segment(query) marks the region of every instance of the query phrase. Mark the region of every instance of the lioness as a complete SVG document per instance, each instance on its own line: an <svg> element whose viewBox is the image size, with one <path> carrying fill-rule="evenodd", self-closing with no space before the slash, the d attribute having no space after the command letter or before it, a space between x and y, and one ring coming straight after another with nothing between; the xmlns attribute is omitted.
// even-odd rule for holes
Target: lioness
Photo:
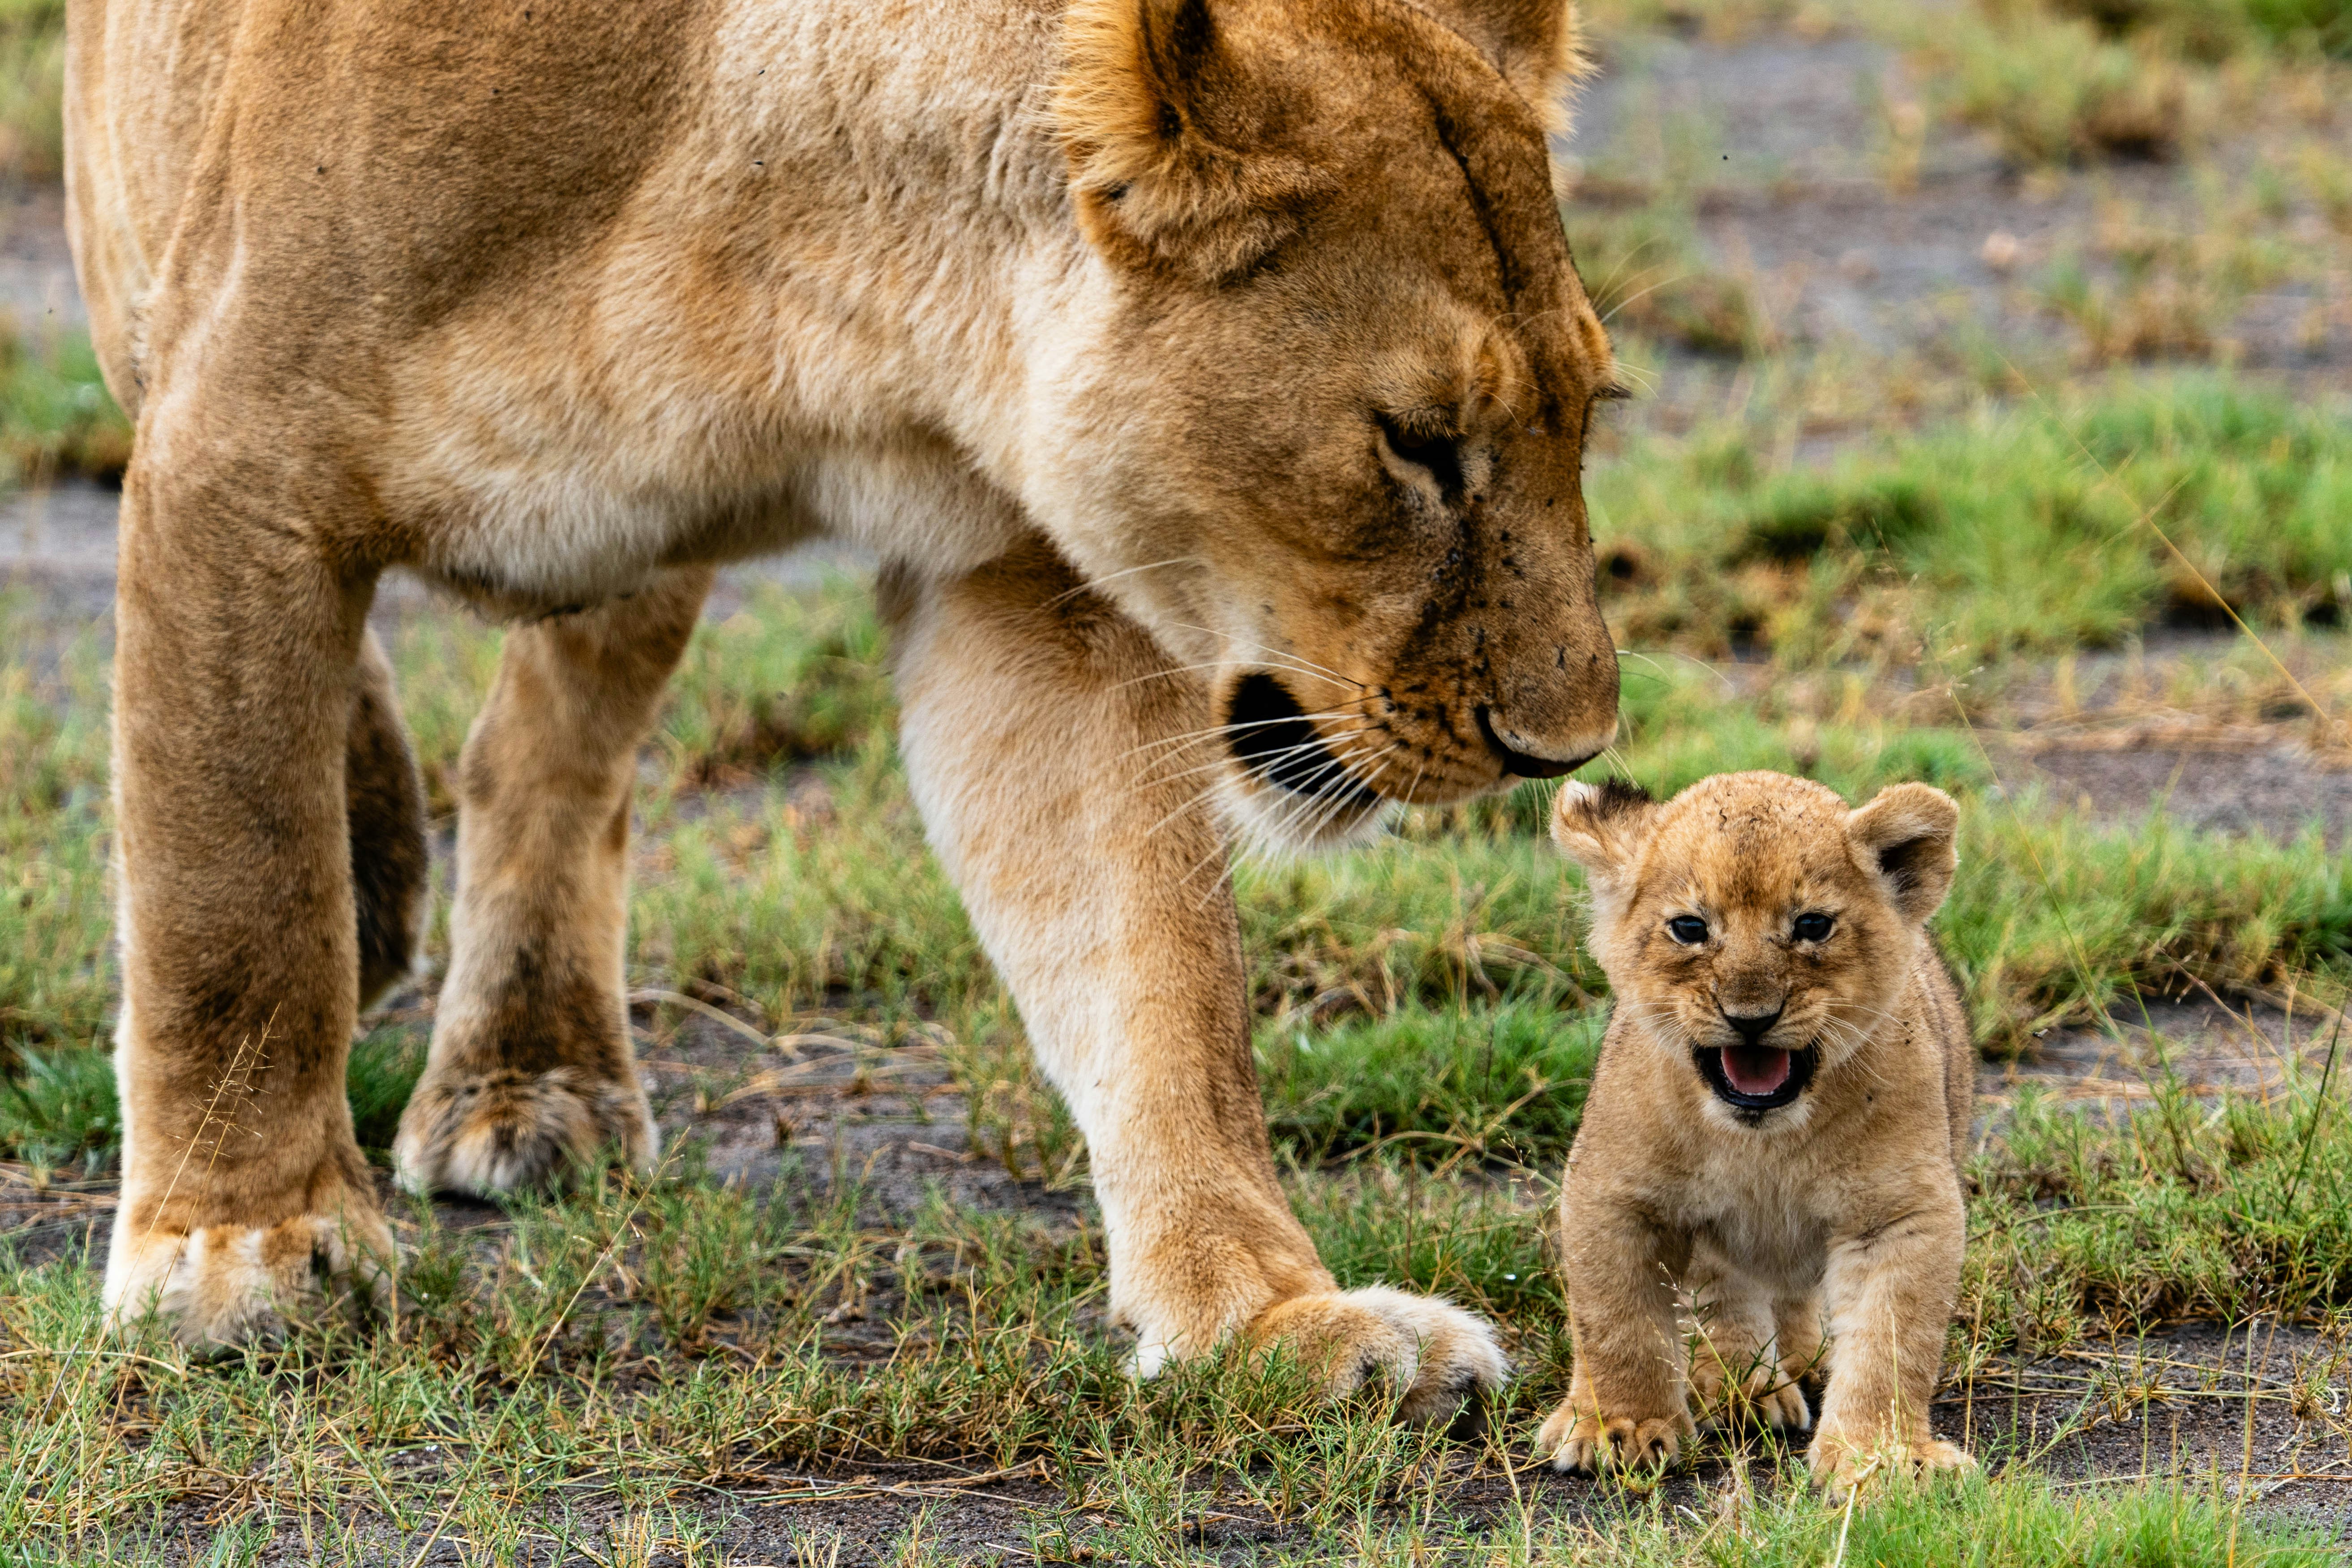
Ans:
<svg viewBox="0 0 2352 1568"><path fill-rule="evenodd" d="M1339 1292L1283 1198L1265 1142L1233 903L1202 875L1235 828L1291 847L1345 840L1400 801L1444 801L1574 767L1613 735L1616 663L1597 609L1579 472L1587 424L1615 384L1609 344L1570 265L1549 177L1546 128L1574 58L1567 0L951 0L897 6L813 0L71 0L67 105L71 234L107 379L139 428L122 506L116 695L126 1168L105 1289L116 1318L148 1308L192 1343L267 1331L342 1276L357 1306L383 1289L392 1246L345 1110L343 1065L357 1007L409 967L424 892L420 795L366 611L380 574L404 565L515 620L463 758L455 939L425 1074L398 1135L400 1177L415 1189L509 1190L610 1144L642 1163L656 1147L624 1017L625 873L632 762L719 563L829 533L881 558L910 778L932 840L1087 1138L1111 1252L1110 1301L1146 1373L1239 1330L1325 1356L1335 1389L1385 1370L1431 1415L1503 1371L1489 1326L1444 1303L1385 1290Z"/></svg>
<svg viewBox="0 0 2352 1568"><path fill-rule="evenodd" d="M1879 1456L1928 1468L1972 1464L1964 1451L1930 1435L1927 1415L1958 1285L1965 1231L1960 1169L1970 1126L1974 1055L1957 991L1924 930L1954 877L1957 809L1948 795L1920 784L1895 784L1856 811L1822 785L1767 772L1707 778L1662 805L1625 784L1564 786L1554 809L1554 840L1589 873L1592 946L1617 999L1564 1184L1559 1222L1576 1352L1570 1393L1538 1436L1560 1469L1672 1458L1693 1428L1689 1394L1712 1415L1746 1407L1777 1428L1800 1431L1811 1423L1800 1380L1821 1369L1827 1306L1828 1383L1807 1461L1818 1481L1843 1490ZM1692 1318L1687 1364L1676 1289Z"/></svg>

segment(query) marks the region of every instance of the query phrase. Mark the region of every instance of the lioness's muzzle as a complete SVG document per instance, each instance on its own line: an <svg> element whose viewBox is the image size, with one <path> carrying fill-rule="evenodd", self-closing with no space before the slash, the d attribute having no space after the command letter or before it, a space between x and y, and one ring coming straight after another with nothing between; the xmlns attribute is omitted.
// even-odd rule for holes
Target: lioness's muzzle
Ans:
<svg viewBox="0 0 2352 1568"><path fill-rule="evenodd" d="M1287 689L1270 674L1254 671L1238 681L1228 702L1227 742L1234 759L1261 780L1296 795L1324 803L1342 803L1360 811L1380 805L1382 797L1364 784L1320 737L1309 717Z"/></svg>

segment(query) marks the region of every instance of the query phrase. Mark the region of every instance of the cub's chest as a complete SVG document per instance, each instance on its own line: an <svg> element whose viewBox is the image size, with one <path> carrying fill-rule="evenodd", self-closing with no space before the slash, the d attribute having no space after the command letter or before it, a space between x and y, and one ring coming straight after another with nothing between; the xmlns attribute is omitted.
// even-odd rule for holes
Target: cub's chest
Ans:
<svg viewBox="0 0 2352 1568"><path fill-rule="evenodd" d="M1832 1226L1818 1200L1822 1194L1800 1164L1758 1157L1758 1151L1745 1148L1705 1160L1691 1174L1681 1205L1683 1225L1694 1241L1706 1244L1748 1272L1798 1285L1817 1279L1824 1265Z"/></svg>

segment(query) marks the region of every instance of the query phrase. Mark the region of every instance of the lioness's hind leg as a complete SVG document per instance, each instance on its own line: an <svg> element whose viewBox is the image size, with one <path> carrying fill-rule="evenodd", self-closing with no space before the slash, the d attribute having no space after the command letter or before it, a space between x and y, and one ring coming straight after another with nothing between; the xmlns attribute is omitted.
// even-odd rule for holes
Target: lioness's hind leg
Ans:
<svg viewBox="0 0 2352 1568"><path fill-rule="evenodd" d="M711 580L708 569L667 573L646 591L586 612L551 617L509 632L491 695L470 731L460 764L460 816L452 963L439 1002L427 1069L404 1115L394 1152L402 1184L415 1191L453 1190L485 1194L540 1184L608 1149L639 1167L650 1163L658 1142L629 1043L623 986L629 804L638 747L651 728L662 689L683 651Z"/></svg>
<svg viewBox="0 0 2352 1568"><path fill-rule="evenodd" d="M429 868L422 784L400 720L390 665L372 631L363 637L355 670L346 752L345 785L358 940L360 1006L364 1007L410 973L425 910Z"/></svg>
<svg viewBox="0 0 2352 1568"><path fill-rule="evenodd" d="M192 459L170 466L135 463L126 480L120 545L114 762L124 992L115 1062L123 1115L123 1172L104 1286L110 1322L155 1316L183 1343L225 1347L326 1312L366 1314L388 1279L394 1247L352 1131L344 1078L360 974L343 781L360 637L373 580L348 574L307 538L309 519L338 503L304 494L289 474L285 493L267 493L271 470L255 467L227 484ZM169 439L142 429L142 452L173 448Z"/></svg>

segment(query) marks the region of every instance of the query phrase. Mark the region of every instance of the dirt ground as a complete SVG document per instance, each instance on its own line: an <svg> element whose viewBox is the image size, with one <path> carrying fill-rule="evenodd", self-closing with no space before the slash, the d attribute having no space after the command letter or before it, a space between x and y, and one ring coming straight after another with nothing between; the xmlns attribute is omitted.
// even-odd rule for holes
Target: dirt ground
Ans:
<svg viewBox="0 0 2352 1568"><path fill-rule="evenodd" d="M2145 1338L2116 1338L2050 1358L2005 1363L1938 1398L1936 1427L1992 1467L2024 1461L2063 1478L2196 1477L2352 1541L2352 1450L2321 1415L2352 1349L2305 1326L2263 1321L2242 1324L2177 1323ZM824 1186L845 1177L863 1184L875 1223L908 1215L934 1190L967 1207L1022 1209L1080 1225L1089 1206L1080 1184L1056 1191L1015 1177L971 1146L963 1097L922 1043L881 1051L811 1027L781 1051L700 1014L656 1029L677 1008L635 1008L642 1061L667 1142L699 1142L713 1173L756 1188L784 1179ZM956 1558L1031 1561L1023 1526L1060 1514L1067 1497L1042 1464L1000 1473L929 1463L865 1463L821 1468L751 1464L677 1500L715 1531L730 1563L797 1563L810 1532L843 1534L842 1568L889 1561L918 1516L935 1548ZM2200 1003L2158 1005L2114 1035L2094 1029L2054 1031L2024 1060L1982 1068L1979 1126L1992 1128L2022 1084L2111 1110L2146 1097L2167 1071L2196 1089L2258 1089L2279 1081L2287 1049L2316 1063L2330 1040L2320 1016ZM1522 1519L1603 1521L1626 1500L1589 1479L1558 1475L1521 1449L1505 1471L1465 1445L1443 1460L1444 1510L1467 1530L1511 1533ZM0 1227L37 1252L102 1258L111 1214L109 1184L61 1184L35 1194L0 1171ZM1307 1546L1317 1538L1300 1522L1276 1521L1239 1497L1203 1493L1187 1500L1184 1537L1201 1557L1237 1563L1276 1545ZM1705 1516L1736 1509L1749 1490L1780 1485L1772 1438L1758 1434L1732 1451L1665 1479L1662 1502ZM880 1293L824 1332L825 1352L852 1363L888 1356L893 1302ZM490 1205L442 1201L436 1216L445 1229L491 1234L506 1222ZM623 1518L616 1500L583 1494L571 1526L593 1542ZM429 996L395 998L379 1021L423 1034L430 1029ZM165 1520L161 1534L202 1542L206 1505L192 1503ZM459 1541L425 1551L423 1564L468 1562ZM289 1530L264 1562L302 1562L299 1540ZM424 1543L385 1531L386 1554L408 1562ZM446 1461L422 1453L404 1462L427 1468Z"/></svg>

